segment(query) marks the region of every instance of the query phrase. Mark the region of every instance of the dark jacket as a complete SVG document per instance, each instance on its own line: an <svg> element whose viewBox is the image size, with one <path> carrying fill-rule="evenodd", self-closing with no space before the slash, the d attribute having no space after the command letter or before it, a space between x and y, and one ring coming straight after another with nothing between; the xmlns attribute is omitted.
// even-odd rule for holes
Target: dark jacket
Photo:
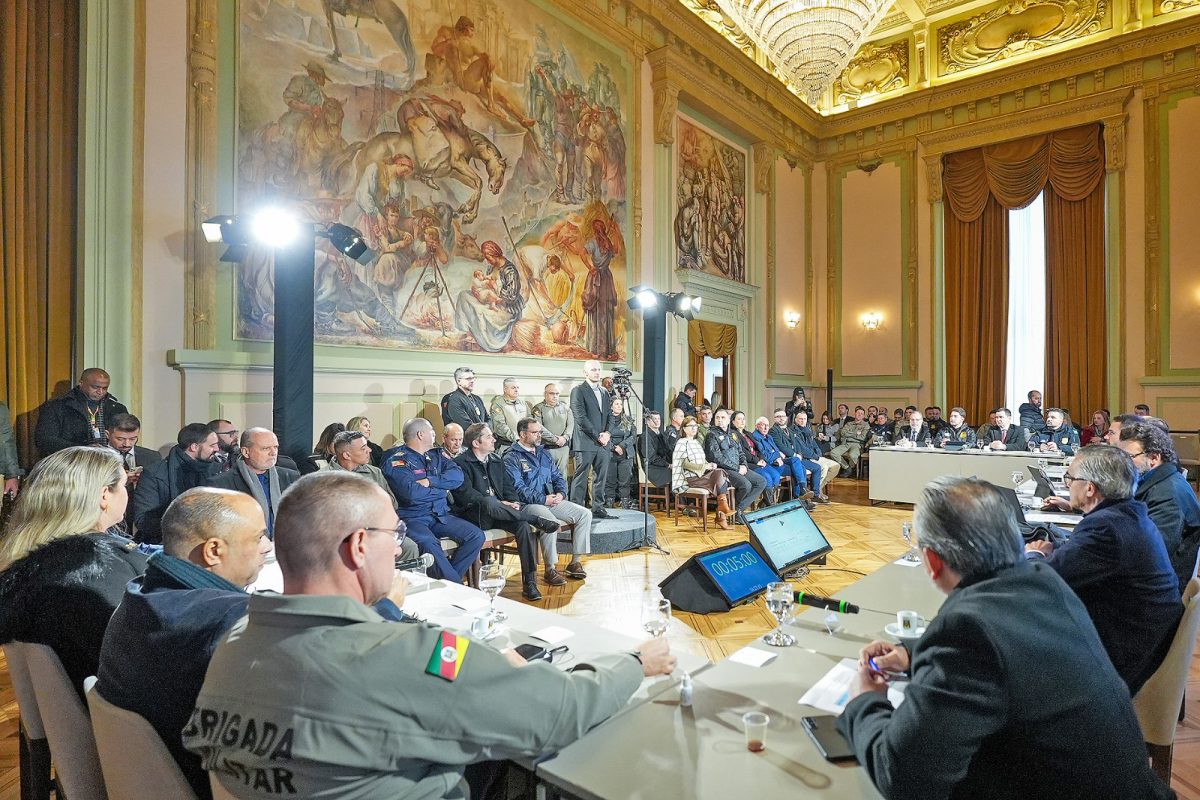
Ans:
<svg viewBox="0 0 1200 800"><path fill-rule="evenodd" d="M804 460L815 461L822 457L820 443L816 440L815 435L811 427L800 428L793 424L789 428L792 434L792 439L797 449L796 454Z"/></svg>
<svg viewBox="0 0 1200 800"><path fill-rule="evenodd" d="M166 459L147 468L142 474L133 495L133 520L136 530L136 537L139 542L161 543L161 518L171 501L188 489L207 484L209 480L221 467L214 462L198 462L177 446L171 449Z"/></svg>
<svg viewBox="0 0 1200 800"><path fill-rule="evenodd" d="M1075 451L1081 446L1079 432L1071 425L1064 424L1061 428L1052 430L1048 428L1032 433L1027 439L1029 445L1039 445L1052 442L1056 444L1058 451L1066 455L1074 455Z"/></svg>
<svg viewBox="0 0 1200 800"><path fill-rule="evenodd" d="M1175 633L1183 609L1175 572L1161 538L1147 515L1145 505L1137 500L1106 501L1083 517L1068 541L1056 549L1047 561L1076 593L1084 604L1115 667L1134 696L1159 665Z"/></svg>
<svg viewBox="0 0 1200 800"><path fill-rule="evenodd" d="M969 447L974 445L976 441L976 434L975 430L965 423L957 429L947 423L939 434L936 445L940 447L944 447L946 443L955 441L963 444Z"/></svg>
<svg viewBox="0 0 1200 800"><path fill-rule="evenodd" d="M456 389L442 397L441 408L443 426L453 422L458 424L465 430L471 423L489 423L490 419L486 404L481 398L474 394L468 395L460 389Z"/></svg>
<svg viewBox="0 0 1200 800"><path fill-rule="evenodd" d="M769 429L768 433L775 446L786 459L794 456L805 457L799 453L799 443L793 427L789 426L782 426L775 424Z"/></svg>
<svg viewBox="0 0 1200 800"><path fill-rule="evenodd" d="M893 443L898 443L905 440L913 441L919 446L930 446L931 442L931 432L928 425L922 424L920 430L914 433L909 424L905 424L897 429L894 435Z"/></svg>
<svg viewBox="0 0 1200 800"><path fill-rule="evenodd" d="M1200 501L1175 463L1163 463L1141 476L1135 495L1136 499L1146 504L1149 516L1161 535L1171 558L1181 593L1195 572L1198 548L1200 544Z"/></svg>
<svg viewBox="0 0 1200 800"><path fill-rule="evenodd" d="M1019 451L1026 450L1028 445L1027 438L1023 428L1010 424L1006 432L995 426L989 426L986 435L982 438L983 446L995 441L1004 440L1006 451Z"/></svg>
<svg viewBox="0 0 1200 800"><path fill-rule="evenodd" d="M557 466L552 455L543 447L539 446L532 453L519 443L508 449L503 458L504 468L519 501L528 504L544 504L547 494L566 494L567 486L565 478Z"/></svg>
<svg viewBox="0 0 1200 800"><path fill-rule="evenodd" d="M164 460L160 453L156 450L135 445L134 450L134 457L137 465L142 467L147 468Z"/></svg>
<svg viewBox="0 0 1200 800"><path fill-rule="evenodd" d="M516 501L516 492L506 472L501 458L493 453L488 455L486 465L472 451L467 450L453 460L462 469L463 481L460 487L453 490L453 514L473 523L483 530L497 527L496 520L491 517L487 509L486 498Z"/></svg>
<svg viewBox="0 0 1200 800"><path fill-rule="evenodd" d="M760 452L757 445L750 437L750 431L746 430L739 431L730 424L729 433L740 449L744 461L747 466L753 468L757 467L760 460L767 461Z"/></svg>
<svg viewBox="0 0 1200 800"><path fill-rule="evenodd" d="M812 401L806 397L802 401L798 402L790 399L785 405L785 413L787 416L789 424L794 423L795 414L804 409L808 414L811 421L814 413Z"/></svg>
<svg viewBox="0 0 1200 800"><path fill-rule="evenodd" d="M612 458L618 460L633 457L637 442L637 430L631 418L626 415L614 416L610 413L607 427L610 437L608 448L612 453ZM612 449L619 445L624 453L619 455Z"/></svg>
<svg viewBox="0 0 1200 800"><path fill-rule="evenodd" d="M45 544L0 573L0 643L23 641L48 645L55 651L82 700L84 678L96 674L105 629L114 610L123 597L127 583L145 571L147 558L131 541L104 533L68 536Z"/></svg>
<svg viewBox="0 0 1200 800"><path fill-rule="evenodd" d="M905 701L895 710L883 695L870 691L849 702L836 727L848 738L860 762L884 798L910 800L951 798L955 800L1075 800L1109 798L1152 800L1174 796L1150 771L1141 733L1126 687L1110 663L1083 604L1048 565L1022 563L987 577L964 582L952 591L914 650Z"/></svg>
<svg viewBox="0 0 1200 800"><path fill-rule="evenodd" d="M1025 430L1035 433L1045 430L1046 426L1041 407L1033 405L1032 403L1027 402L1020 405L1018 412L1018 422L1020 427Z"/></svg>
<svg viewBox="0 0 1200 800"><path fill-rule="evenodd" d="M659 432L646 428L640 442L640 450L647 475L650 482L656 486L668 486L671 481L671 465L673 458L673 443L668 445L665 437L666 429ZM673 431L672 426L666 426Z"/></svg>
<svg viewBox="0 0 1200 800"><path fill-rule="evenodd" d="M450 515L449 492L459 488L463 481L462 469L453 460L444 456L439 448L434 448L423 454L402 445L385 452L382 471L398 503L397 514L401 519L428 522L436 516ZM428 488L418 482L426 479L430 482Z"/></svg>
<svg viewBox="0 0 1200 800"><path fill-rule="evenodd" d="M729 431L713 426L705 438L704 447L705 454L709 461L721 468L735 473L739 472L739 467L747 463L741 446Z"/></svg>
<svg viewBox="0 0 1200 800"><path fill-rule="evenodd" d="M607 431L611 412L610 408L611 398L604 389L600 387L600 401L598 405L591 386L586 381L572 388L570 395L570 406L575 422L575 430L571 446L572 452L597 452L610 448L600 445L597 439L600 433Z"/></svg>
<svg viewBox="0 0 1200 800"><path fill-rule="evenodd" d="M35 432L35 443L40 454L44 457L71 446L86 446L95 441L89 419L86 396L76 386L64 396L46 401L39 409ZM103 432L105 422L117 414L128 413L128 409L112 395L106 395L99 403L98 425Z"/></svg>
<svg viewBox="0 0 1200 800"><path fill-rule="evenodd" d="M208 482L208 486L236 491L253 496L254 492L239 469L231 469L211 478ZM286 491L289 486L301 477L300 472L278 465L272 468L278 473L280 492Z"/></svg>
<svg viewBox="0 0 1200 800"><path fill-rule="evenodd" d="M696 416L696 406L694 400L685 393L680 391L673 403L671 408L679 408L684 411L686 416Z"/></svg>

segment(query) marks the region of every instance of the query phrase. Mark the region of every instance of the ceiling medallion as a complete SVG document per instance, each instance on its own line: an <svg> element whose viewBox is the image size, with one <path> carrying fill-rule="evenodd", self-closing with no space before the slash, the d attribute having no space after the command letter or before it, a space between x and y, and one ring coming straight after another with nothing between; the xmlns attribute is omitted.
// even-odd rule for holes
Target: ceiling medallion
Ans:
<svg viewBox="0 0 1200 800"><path fill-rule="evenodd" d="M824 93L844 70L852 57L891 6L891 0L714 0L717 4L768 56L779 71L801 90L802 95L811 106L816 107Z"/></svg>

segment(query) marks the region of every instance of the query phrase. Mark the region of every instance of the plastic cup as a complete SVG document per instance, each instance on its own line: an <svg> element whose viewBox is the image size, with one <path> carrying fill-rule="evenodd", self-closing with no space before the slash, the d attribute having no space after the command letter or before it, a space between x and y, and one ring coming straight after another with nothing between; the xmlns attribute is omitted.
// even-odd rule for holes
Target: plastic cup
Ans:
<svg viewBox="0 0 1200 800"><path fill-rule="evenodd" d="M745 732L747 750L754 752L763 752L766 748L766 733L770 719L768 715L761 712L753 711L744 713L742 719Z"/></svg>

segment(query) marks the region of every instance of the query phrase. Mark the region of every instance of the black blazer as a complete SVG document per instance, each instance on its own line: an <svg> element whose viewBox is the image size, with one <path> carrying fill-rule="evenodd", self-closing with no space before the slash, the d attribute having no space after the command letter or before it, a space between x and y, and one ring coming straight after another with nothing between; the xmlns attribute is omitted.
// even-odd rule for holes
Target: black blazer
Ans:
<svg viewBox="0 0 1200 800"><path fill-rule="evenodd" d="M579 452L597 452L610 449L599 444L597 437L608 429L610 416L611 398L604 389L600 387L600 404L598 405L591 387L586 381L570 390L570 407L575 420L575 430L571 450Z"/></svg>
<svg viewBox="0 0 1200 800"><path fill-rule="evenodd" d="M208 483L209 486L237 491L254 496L254 491L247 483L239 469L230 469L211 478ZM278 472L281 493L287 489L290 485L300 478L300 472L277 465L274 469Z"/></svg>
<svg viewBox="0 0 1200 800"><path fill-rule="evenodd" d="M452 512L485 530L496 527L497 520L490 516L487 499L516 501L517 497L512 481L508 477L501 458L492 453L488 455L486 463L480 461L472 451L468 450L454 459L462 470L464 479L462 485L452 491L453 503Z"/></svg>

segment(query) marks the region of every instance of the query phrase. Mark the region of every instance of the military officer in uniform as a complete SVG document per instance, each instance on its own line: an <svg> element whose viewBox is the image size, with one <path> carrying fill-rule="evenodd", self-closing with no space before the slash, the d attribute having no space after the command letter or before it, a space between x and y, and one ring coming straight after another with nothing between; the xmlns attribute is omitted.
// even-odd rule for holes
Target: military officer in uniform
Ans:
<svg viewBox="0 0 1200 800"><path fill-rule="evenodd" d="M574 420L569 404L560 400L561 394L558 384L550 383L544 387L544 400L531 408L531 416L542 424L542 445L553 458L560 472L565 476L568 472L570 449L575 427Z"/></svg>
<svg viewBox="0 0 1200 800"><path fill-rule="evenodd" d="M428 553L434 557L434 565L429 574L459 583L479 554L485 539L483 532L476 526L451 514L449 506L449 492L463 484L462 469L435 447L432 423L422 418L414 418L405 423L402 432L405 444L388 451L384 454L382 471L399 505L397 513L407 524L409 537L417 543L421 553ZM448 559L441 547L439 538L447 538L459 544Z"/></svg>
<svg viewBox="0 0 1200 800"><path fill-rule="evenodd" d="M1031 433L1029 437L1029 443L1032 450L1035 446L1039 452L1058 452L1069 456L1074 455L1080 446L1080 440L1079 433L1071 423L1069 417L1062 409L1052 408L1047 411L1046 418L1046 425L1043 431Z"/></svg>
<svg viewBox="0 0 1200 800"><path fill-rule="evenodd" d="M837 446L832 449L828 455L830 459L838 463L844 473L848 473L856 469L863 448L869 442L871 435L870 425L865 418L865 409L861 406L855 406L853 420L842 423L837 434Z"/></svg>
<svg viewBox="0 0 1200 800"><path fill-rule="evenodd" d="M479 422L490 423L490 416L483 400L473 393L475 375L472 369L465 367L455 369L454 378L457 388L444 396L441 401L441 409L443 425L453 422L461 426L464 430L471 424Z"/></svg>
<svg viewBox="0 0 1200 800"><path fill-rule="evenodd" d="M300 479L280 505L276 550L287 593L251 595L248 614L216 649L190 719L183 732L183 743L226 790L238 798L312 797L316 796L460 798L471 796L472 765L485 761L556 752L622 708L647 676L670 673L676 665L665 638L647 642L633 651L592 658L585 668L567 672L547 663L527 664L517 655L421 622L386 623L369 605L386 595L394 582L394 530L398 519L383 491L357 476L323 470Z"/></svg>
<svg viewBox="0 0 1200 800"><path fill-rule="evenodd" d="M747 467L742 449L728 431L729 419L729 412L723 409L716 412L713 418L713 426L709 431L704 443L706 457L726 472L727 477L734 486L736 502L735 517L738 522L744 524L742 512L752 504L766 489L767 484L764 478Z"/></svg>
<svg viewBox="0 0 1200 800"><path fill-rule="evenodd" d="M503 380L503 393L494 397L491 402L490 411L491 426L498 443L498 450L502 453L516 441L516 434L515 430L517 422L532 415L529 406L519 395L520 389L517 378L508 377Z"/></svg>
<svg viewBox="0 0 1200 800"><path fill-rule="evenodd" d="M936 439L936 446L943 447L949 442L958 442L967 447L974 447L976 443L976 432L965 421L965 410L960 407L953 407L950 413L947 426L942 429Z"/></svg>

